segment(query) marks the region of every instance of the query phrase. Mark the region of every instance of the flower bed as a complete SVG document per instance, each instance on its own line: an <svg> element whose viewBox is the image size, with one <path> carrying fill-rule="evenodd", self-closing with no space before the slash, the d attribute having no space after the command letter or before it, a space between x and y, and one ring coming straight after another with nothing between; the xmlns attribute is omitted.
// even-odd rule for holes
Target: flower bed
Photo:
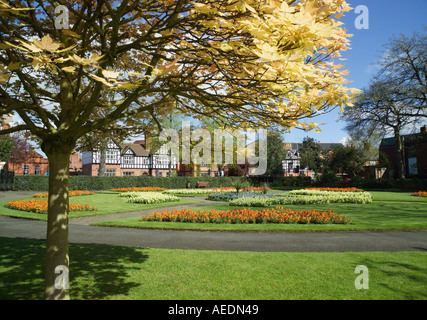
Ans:
<svg viewBox="0 0 427 320"><path fill-rule="evenodd" d="M173 201L179 201L180 199L179 197L172 195L165 194L158 192L124 192L126 193L121 193L119 196L128 198L127 202L134 203L138 203L149 204L166 202Z"/></svg>
<svg viewBox="0 0 427 320"><path fill-rule="evenodd" d="M15 201L10 201L5 204L5 207L12 209L29 212L36 213L47 214L48 210L48 200L13 200ZM94 211L98 210L97 208L88 204L83 205L69 202L69 211Z"/></svg>
<svg viewBox="0 0 427 320"><path fill-rule="evenodd" d="M419 192L415 192L410 195L412 196L427 197L427 191L417 191Z"/></svg>
<svg viewBox="0 0 427 320"><path fill-rule="evenodd" d="M305 190L317 190L322 191L341 192L363 192L366 190L356 188L354 187L342 187L338 188L322 187L314 187L312 188L305 188Z"/></svg>
<svg viewBox="0 0 427 320"><path fill-rule="evenodd" d="M337 203L358 203L363 204L372 202L372 197L370 193L366 192L336 192L316 190L295 190L289 192L288 195L279 197L263 197L259 196L249 197L244 196L232 199L227 203L231 206L251 206L264 207L273 205L310 204Z"/></svg>
<svg viewBox="0 0 427 320"><path fill-rule="evenodd" d="M244 197L249 198L256 198L254 197L263 198L275 197L275 195L271 193L265 193L250 191L246 191L242 192L237 193L235 192L216 192L209 194L208 199L208 200L217 201L229 201L238 198Z"/></svg>
<svg viewBox="0 0 427 320"><path fill-rule="evenodd" d="M94 195L95 193L89 191L73 190L71 191L69 191L69 197L76 196L90 195ZM48 197L48 193L38 193L33 195L34 198L41 198Z"/></svg>
<svg viewBox="0 0 427 320"><path fill-rule="evenodd" d="M321 211L312 210L304 211L293 211L279 206L274 209L259 210L247 209L248 208L220 211L213 209L210 211L197 211L185 209L183 210L163 211L162 213L154 212L150 215L141 217L142 221L177 222L210 223L252 224L272 223L289 224L346 224L352 222L346 216L342 217L338 215L334 214L333 210Z"/></svg>
<svg viewBox="0 0 427 320"><path fill-rule="evenodd" d="M149 192L162 191L167 190L167 188L155 187L128 187L126 188L120 188L110 189L110 191L127 192L134 192L138 191L143 192Z"/></svg>
<svg viewBox="0 0 427 320"><path fill-rule="evenodd" d="M198 194L203 195L208 194L214 192L215 189L211 188L183 188L181 189L170 189L163 191L163 194L187 194Z"/></svg>

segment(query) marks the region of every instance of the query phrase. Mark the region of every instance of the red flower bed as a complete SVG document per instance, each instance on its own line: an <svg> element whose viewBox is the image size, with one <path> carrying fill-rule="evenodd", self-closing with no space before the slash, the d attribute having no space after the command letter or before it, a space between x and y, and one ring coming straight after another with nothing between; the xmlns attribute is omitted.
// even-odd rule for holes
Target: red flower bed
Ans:
<svg viewBox="0 0 427 320"><path fill-rule="evenodd" d="M329 191L333 191L350 192L362 192L366 190L356 188L354 187L341 187L337 188L321 187L314 187L312 188L305 188L305 190L314 190Z"/></svg>
<svg viewBox="0 0 427 320"><path fill-rule="evenodd" d="M417 191L419 192L415 192L411 194L412 196L427 197L427 191Z"/></svg>
<svg viewBox="0 0 427 320"><path fill-rule="evenodd" d="M333 210L321 211L312 210L304 211L295 211L281 207L277 207L274 209L254 210L249 208L219 211L213 209L210 211L195 211L186 209L170 211L166 210L161 213L153 211L151 215L141 217L142 221L177 222L215 223L230 223L235 224L239 223L258 224L264 223L303 224L346 224L352 222L346 216L342 217L338 215L334 214Z"/></svg>
<svg viewBox="0 0 427 320"><path fill-rule="evenodd" d="M6 203L5 207L12 209L29 212L36 213L47 214L48 210L48 200L14 200ZM83 205L69 202L69 211L94 211L98 210L97 208L88 204Z"/></svg>
<svg viewBox="0 0 427 320"><path fill-rule="evenodd" d="M110 191L126 192L139 191L145 191L149 192L156 191L162 191L167 190L167 188L155 187L128 187L126 188L119 188L111 189Z"/></svg>
<svg viewBox="0 0 427 320"><path fill-rule="evenodd" d="M90 195L94 195L95 193L89 191L73 190L71 191L69 191L69 197L75 196ZM39 193L32 196L35 198L41 198L48 197L48 193Z"/></svg>

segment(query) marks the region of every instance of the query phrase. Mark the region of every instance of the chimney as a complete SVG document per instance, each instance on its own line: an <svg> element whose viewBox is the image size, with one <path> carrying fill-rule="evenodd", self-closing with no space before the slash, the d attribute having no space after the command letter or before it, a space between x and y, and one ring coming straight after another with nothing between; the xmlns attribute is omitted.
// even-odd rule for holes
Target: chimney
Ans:
<svg viewBox="0 0 427 320"><path fill-rule="evenodd" d="M424 126L420 128L420 132L422 133L426 133L427 131L427 127L425 124Z"/></svg>

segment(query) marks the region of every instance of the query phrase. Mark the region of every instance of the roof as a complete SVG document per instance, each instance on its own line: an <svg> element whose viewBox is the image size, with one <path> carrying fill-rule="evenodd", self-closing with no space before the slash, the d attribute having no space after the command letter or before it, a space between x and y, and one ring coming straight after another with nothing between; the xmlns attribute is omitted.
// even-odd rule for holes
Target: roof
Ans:
<svg viewBox="0 0 427 320"><path fill-rule="evenodd" d="M136 156L144 157L148 157L150 154L150 152L142 147L140 144L123 144L121 145L122 149L121 153L122 155L129 149L131 149L135 155Z"/></svg>
<svg viewBox="0 0 427 320"><path fill-rule="evenodd" d="M320 148L322 150L330 150L334 146L343 145L340 143L316 143ZM304 143L285 143L285 145L289 148L287 149L296 150L300 149L303 144Z"/></svg>
<svg viewBox="0 0 427 320"><path fill-rule="evenodd" d="M427 132L419 132L421 133L410 134L401 136L404 140L404 144L408 146L409 145L415 145L421 142L427 142ZM380 147L379 145L380 148L391 147L395 146L395 137L389 137L381 140Z"/></svg>

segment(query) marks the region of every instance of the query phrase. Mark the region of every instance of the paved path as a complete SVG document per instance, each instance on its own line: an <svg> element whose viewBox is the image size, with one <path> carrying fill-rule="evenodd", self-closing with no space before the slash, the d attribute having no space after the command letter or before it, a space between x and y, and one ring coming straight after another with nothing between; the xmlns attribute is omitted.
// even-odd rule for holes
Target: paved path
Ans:
<svg viewBox="0 0 427 320"><path fill-rule="evenodd" d="M70 243L91 243L152 248L242 251L275 252L342 252L351 251L355 252L372 251L427 251L427 232L422 231L412 232L305 232L229 232L152 230L88 226L92 222L101 220L139 216L150 212L154 209L137 212L117 214L86 218L71 219L69 239ZM0 237L39 239L46 239L46 223L44 222L0 216ZM207 200L205 202L196 206L210 204ZM0 201L10 200L2 196ZM14 192L14 199L18 198Z"/></svg>

